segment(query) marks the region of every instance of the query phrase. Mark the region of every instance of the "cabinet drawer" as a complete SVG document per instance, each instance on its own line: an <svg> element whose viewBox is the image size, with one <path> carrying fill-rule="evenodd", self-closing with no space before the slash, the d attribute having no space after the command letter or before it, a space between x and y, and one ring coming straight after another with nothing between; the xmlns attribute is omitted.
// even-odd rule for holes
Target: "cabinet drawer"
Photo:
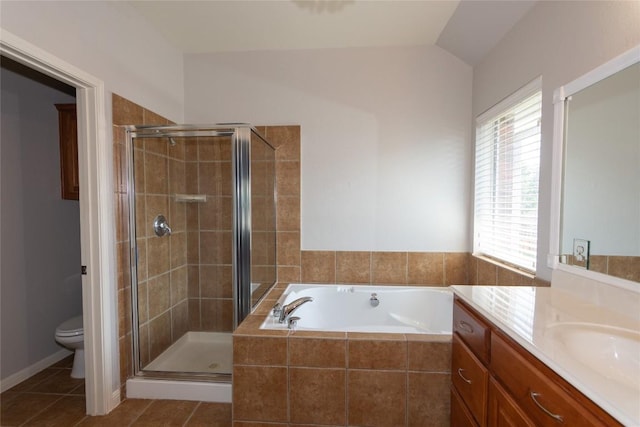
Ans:
<svg viewBox="0 0 640 427"><path fill-rule="evenodd" d="M499 385L493 377L489 378L488 395L488 419L487 426L522 427L536 427L526 416L504 389Z"/></svg>
<svg viewBox="0 0 640 427"><path fill-rule="evenodd" d="M453 332L458 334L467 345L483 363L488 364L489 350L490 330L488 325L482 321L466 307L456 297L453 312Z"/></svg>
<svg viewBox="0 0 640 427"><path fill-rule="evenodd" d="M488 370L482 364L455 334L452 340L452 367L451 376L453 386L460 396L479 425L484 427L486 420Z"/></svg>
<svg viewBox="0 0 640 427"><path fill-rule="evenodd" d="M491 368L494 374L511 394L515 402L537 426L556 426L560 425L575 426L592 426L619 425L614 421L608 418L605 422L594 413L586 409L573 395L580 394L577 390L567 391L571 387L567 384L562 385L561 379L547 367L533 357L529 361L511 346L518 346L495 333L491 333ZM601 410L589 401L592 407Z"/></svg>
<svg viewBox="0 0 640 427"><path fill-rule="evenodd" d="M453 427L477 427L478 425L474 420L472 415L469 412L456 390L452 386L451 393L451 414L450 425Z"/></svg>

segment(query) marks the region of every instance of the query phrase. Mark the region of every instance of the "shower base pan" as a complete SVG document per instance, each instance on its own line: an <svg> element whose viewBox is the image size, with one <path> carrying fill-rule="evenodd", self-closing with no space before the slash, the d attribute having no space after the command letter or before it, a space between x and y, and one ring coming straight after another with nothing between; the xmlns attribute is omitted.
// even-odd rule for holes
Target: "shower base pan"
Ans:
<svg viewBox="0 0 640 427"><path fill-rule="evenodd" d="M208 374L230 374L232 370L232 335L228 333L196 332L188 332L143 369L146 375L152 375L157 372L159 378L164 373ZM131 398L164 399L191 400L214 402L231 402L231 382L175 380L171 379L152 378L146 377L137 377L127 380L127 396Z"/></svg>

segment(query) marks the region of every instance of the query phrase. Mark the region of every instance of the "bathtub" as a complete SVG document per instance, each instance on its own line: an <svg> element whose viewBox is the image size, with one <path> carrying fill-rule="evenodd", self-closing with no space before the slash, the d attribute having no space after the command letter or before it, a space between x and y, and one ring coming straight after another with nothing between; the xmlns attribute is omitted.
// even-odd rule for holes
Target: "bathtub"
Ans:
<svg viewBox="0 0 640 427"><path fill-rule="evenodd" d="M330 285L290 284L278 301L282 307L301 297L312 297L313 301L303 304L291 315L299 317L295 330L310 331L363 332L451 335L452 321L453 294L448 288L436 287L358 285ZM279 323L277 318L269 314L262 324L260 329L287 329L287 323ZM372 294L376 294L378 305L371 301Z"/></svg>

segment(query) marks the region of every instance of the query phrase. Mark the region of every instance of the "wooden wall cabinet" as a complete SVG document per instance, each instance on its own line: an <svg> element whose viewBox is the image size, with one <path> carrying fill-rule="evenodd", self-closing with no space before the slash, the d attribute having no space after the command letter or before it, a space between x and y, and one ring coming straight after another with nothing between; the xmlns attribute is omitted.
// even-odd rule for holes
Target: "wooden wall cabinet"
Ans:
<svg viewBox="0 0 640 427"><path fill-rule="evenodd" d="M616 420L535 357L456 296L454 300L452 352L452 386L451 423L452 427L465 426L486 427L505 426L621 426Z"/></svg>
<svg viewBox="0 0 640 427"><path fill-rule="evenodd" d="M63 199L74 200L79 200L79 182L78 165L77 142L77 125L76 104L55 104L58 111L60 155L61 187Z"/></svg>

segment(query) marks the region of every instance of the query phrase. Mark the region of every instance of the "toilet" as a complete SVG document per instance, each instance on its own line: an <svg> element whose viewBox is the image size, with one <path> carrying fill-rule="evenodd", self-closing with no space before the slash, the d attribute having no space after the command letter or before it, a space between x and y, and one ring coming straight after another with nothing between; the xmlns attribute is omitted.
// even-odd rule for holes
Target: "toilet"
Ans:
<svg viewBox="0 0 640 427"><path fill-rule="evenodd" d="M85 378L84 359L84 342L83 319L82 315L67 320L62 323L56 328L55 339L59 344L71 350L75 351L74 359L71 374L72 378Z"/></svg>

